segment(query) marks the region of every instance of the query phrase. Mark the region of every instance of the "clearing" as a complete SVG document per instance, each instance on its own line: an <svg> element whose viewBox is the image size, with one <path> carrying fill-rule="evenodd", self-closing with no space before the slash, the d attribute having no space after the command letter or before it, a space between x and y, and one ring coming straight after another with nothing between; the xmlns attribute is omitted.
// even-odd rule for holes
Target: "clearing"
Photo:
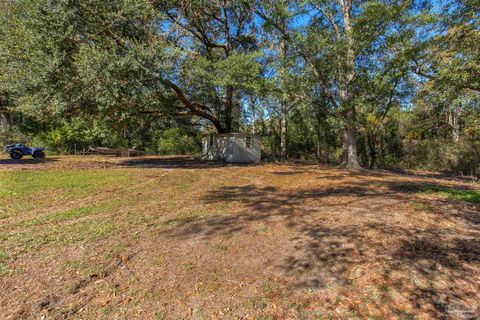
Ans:
<svg viewBox="0 0 480 320"><path fill-rule="evenodd" d="M41 162L26 159L17 163L0 159L0 319L304 319L471 319L480 316L480 189L478 183L418 173L414 175L377 171L354 172L318 165L299 164L238 166L199 162L189 159L149 157L132 159L101 157L54 157Z"/></svg>

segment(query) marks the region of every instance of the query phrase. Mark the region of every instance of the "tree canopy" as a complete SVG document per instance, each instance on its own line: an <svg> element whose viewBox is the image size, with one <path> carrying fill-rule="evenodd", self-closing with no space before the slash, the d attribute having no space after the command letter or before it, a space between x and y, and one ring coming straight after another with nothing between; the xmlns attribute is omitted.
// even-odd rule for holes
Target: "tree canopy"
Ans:
<svg viewBox="0 0 480 320"><path fill-rule="evenodd" d="M211 132L244 132L259 134L263 140L265 156L270 159L311 158L352 168L364 167L420 166L477 174L478 170L480 131L479 109L480 75L480 5L474 0L423 1L405 0L263 0L158 0L152 1L46 0L0 1L0 128L3 140L16 138L42 141L64 152L71 151L71 145L109 145L132 146L152 152L196 152L200 135ZM448 158L451 163L444 166L437 164Z"/></svg>

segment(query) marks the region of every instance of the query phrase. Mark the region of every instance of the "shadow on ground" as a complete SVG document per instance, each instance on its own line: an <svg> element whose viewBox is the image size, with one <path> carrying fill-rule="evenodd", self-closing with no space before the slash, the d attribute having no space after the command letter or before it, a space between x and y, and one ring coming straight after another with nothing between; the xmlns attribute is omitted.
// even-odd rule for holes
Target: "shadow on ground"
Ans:
<svg viewBox="0 0 480 320"><path fill-rule="evenodd" d="M49 157L46 158L41 160L37 159L29 158L24 158L19 160L7 159L0 159L0 165L19 165L17 166L36 164L34 165L45 163L49 163L58 161L58 159Z"/></svg>
<svg viewBox="0 0 480 320"><path fill-rule="evenodd" d="M233 164L227 163L220 161L212 161L200 160L193 157L163 157L161 158L134 158L117 162L119 163L117 165L129 167L148 168L161 168L184 169L206 169L226 167L241 166L252 166L256 164Z"/></svg>
<svg viewBox="0 0 480 320"><path fill-rule="evenodd" d="M296 279L290 288L297 289L320 290L339 285L354 296L369 295L367 288L372 287L372 294L380 295L375 304L379 310L385 305L389 306L391 314L397 317L411 317L421 312L437 319L472 319L479 316L480 286L480 205L472 203L436 197L432 199L414 198L415 194L420 193L433 186L447 188L443 185L397 182L391 179L382 182L375 188L370 188L368 180L325 188L297 190L282 190L277 187L249 185L224 187L209 193L203 200L207 204L234 202L242 204L244 209L241 214L219 216L201 219L189 218L172 220L166 223L174 226L166 231L169 236L183 239L248 232L253 222L282 223L293 232L294 250L280 262L279 269ZM402 305L408 304L410 308L402 309ZM296 169L286 175L297 174ZM345 172L347 176L353 173Z"/></svg>

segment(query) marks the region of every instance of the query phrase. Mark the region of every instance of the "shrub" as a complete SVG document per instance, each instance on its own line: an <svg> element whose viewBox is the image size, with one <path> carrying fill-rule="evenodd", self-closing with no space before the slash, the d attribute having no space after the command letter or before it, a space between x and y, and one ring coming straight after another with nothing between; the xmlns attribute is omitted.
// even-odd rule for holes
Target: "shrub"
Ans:
<svg viewBox="0 0 480 320"><path fill-rule="evenodd" d="M199 137L186 134L185 132L179 128L171 128L163 131L160 137L157 147L157 152L168 155L177 155L196 154L200 153L201 147L201 143Z"/></svg>
<svg viewBox="0 0 480 320"><path fill-rule="evenodd" d="M426 140L407 140L403 142L405 154L401 163L402 167L408 169L420 169L434 171L450 172L458 174L480 176L480 148L479 144L469 140L463 139L456 143L445 139L430 139Z"/></svg>

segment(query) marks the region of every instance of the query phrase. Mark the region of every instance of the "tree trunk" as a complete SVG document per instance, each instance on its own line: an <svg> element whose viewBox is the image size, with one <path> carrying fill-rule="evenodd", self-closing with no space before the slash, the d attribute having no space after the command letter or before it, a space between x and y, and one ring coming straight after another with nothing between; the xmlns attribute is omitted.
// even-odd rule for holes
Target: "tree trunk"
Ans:
<svg viewBox="0 0 480 320"><path fill-rule="evenodd" d="M288 109L287 102L283 93L281 94L280 123L280 138L281 156L282 160L286 160L288 156L287 151L287 125ZM281 66L281 77L283 78L287 71L284 66L287 53L287 44L283 34L287 33L286 32L286 19L283 15L280 22L281 32L279 47L279 55ZM283 84L284 80L282 78L282 84L281 89L283 90L286 88Z"/></svg>
<svg viewBox="0 0 480 320"><path fill-rule="evenodd" d="M455 123L455 125L453 129L452 136L453 134L453 139L454 143L458 143L460 139L460 129L458 123Z"/></svg>
<svg viewBox="0 0 480 320"><path fill-rule="evenodd" d="M8 123L6 114L0 112L0 133L2 132L6 132L8 128Z"/></svg>
<svg viewBox="0 0 480 320"><path fill-rule="evenodd" d="M324 157L322 152L321 143L322 139L320 129L317 124L316 134L317 138L317 140L315 154L316 158L318 162L322 162L326 163L327 162L325 157Z"/></svg>
<svg viewBox="0 0 480 320"><path fill-rule="evenodd" d="M350 105L351 100L350 95L347 90L345 84L341 84L343 88L340 91L340 95L343 106L346 110L344 113L343 143L343 160L340 166L344 168L353 169L360 169L361 167L358 160L357 143L356 118L356 112L355 107Z"/></svg>
<svg viewBox="0 0 480 320"><path fill-rule="evenodd" d="M256 130L255 126L256 118L255 101L256 100L252 95L251 98L251 103L252 121L252 134L256 135Z"/></svg>
<svg viewBox="0 0 480 320"><path fill-rule="evenodd" d="M377 155L376 140L375 136L372 136L370 133L367 137L367 142L370 156L370 160L369 167L371 169L375 168L376 164Z"/></svg>
<svg viewBox="0 0 480 320"><path fill-rule="evenodd" d="M358 160L358 156L356 138L356 131L354 127L350 125L347 125L344 130L343 135L343 139L344 159L341 165L341 167L349 169L360 169L361 167Z"/></svg>
<svg viewBox="0 0 480 320"><path fill-rule="evenodd" d="M326 139L323 134L322 127L324 124L324 116L322 116L322 111L319 107L316 111L316 119L315 128L317 140L316 149L316 157L318 162L328 163L328 153L327 144L325 143Z"/></svg>
<svg viewBox="0 0 480 320"><path fill-rule="evenodd" d="M454 143L458 143L460 139L460 119L461 107L457 105L451 113L451 119L452 135L453 141Z"/></svg>
<svg viewBox="0 0 480 320"><path fill-rule="evenodd" d="M351 99L350 95L347 90L345 83L341 84L340 96L343 106L346 110L343 115L344 119L343 138L343 160L340 166L344 168L353 169L360 169L361 167L358 160L357 143L356 118L356 112L355 107L350 105Z"/></svg>
<svg viewBox="0 0 480 320"><path fill-rule="evenodd" d="M288 110L285 102L283 100L281 107L280 131L280 135L281 155L282 160L286 160L287 158L287 114Z"/></svg>
<svg viewBox="0 0 480 320"><path fill-rule="evenodd" d="M7 103L5 98L3 98L0 94L0 132L6 132L8 128L8 123L7 114L6 110L3 110L3 107L7 106Z"/></svg>
<svg viewBox="0 0 480 320"><path fill-rule="evenodd" d="M345 60L345 66L340 66L340 73L339 77L340 83L340 98L343 109L344 109L345 123L343 135L343 147L344 153L342 167L352 169L357 169L361 168L358 159L356 129L356 109L352 102L353 98L349 88L355 77L355 62L354 41L351 26L350 15L351 5L351 1L338 1L342 12L346 41L347 39L347 46Z"/></svg>

